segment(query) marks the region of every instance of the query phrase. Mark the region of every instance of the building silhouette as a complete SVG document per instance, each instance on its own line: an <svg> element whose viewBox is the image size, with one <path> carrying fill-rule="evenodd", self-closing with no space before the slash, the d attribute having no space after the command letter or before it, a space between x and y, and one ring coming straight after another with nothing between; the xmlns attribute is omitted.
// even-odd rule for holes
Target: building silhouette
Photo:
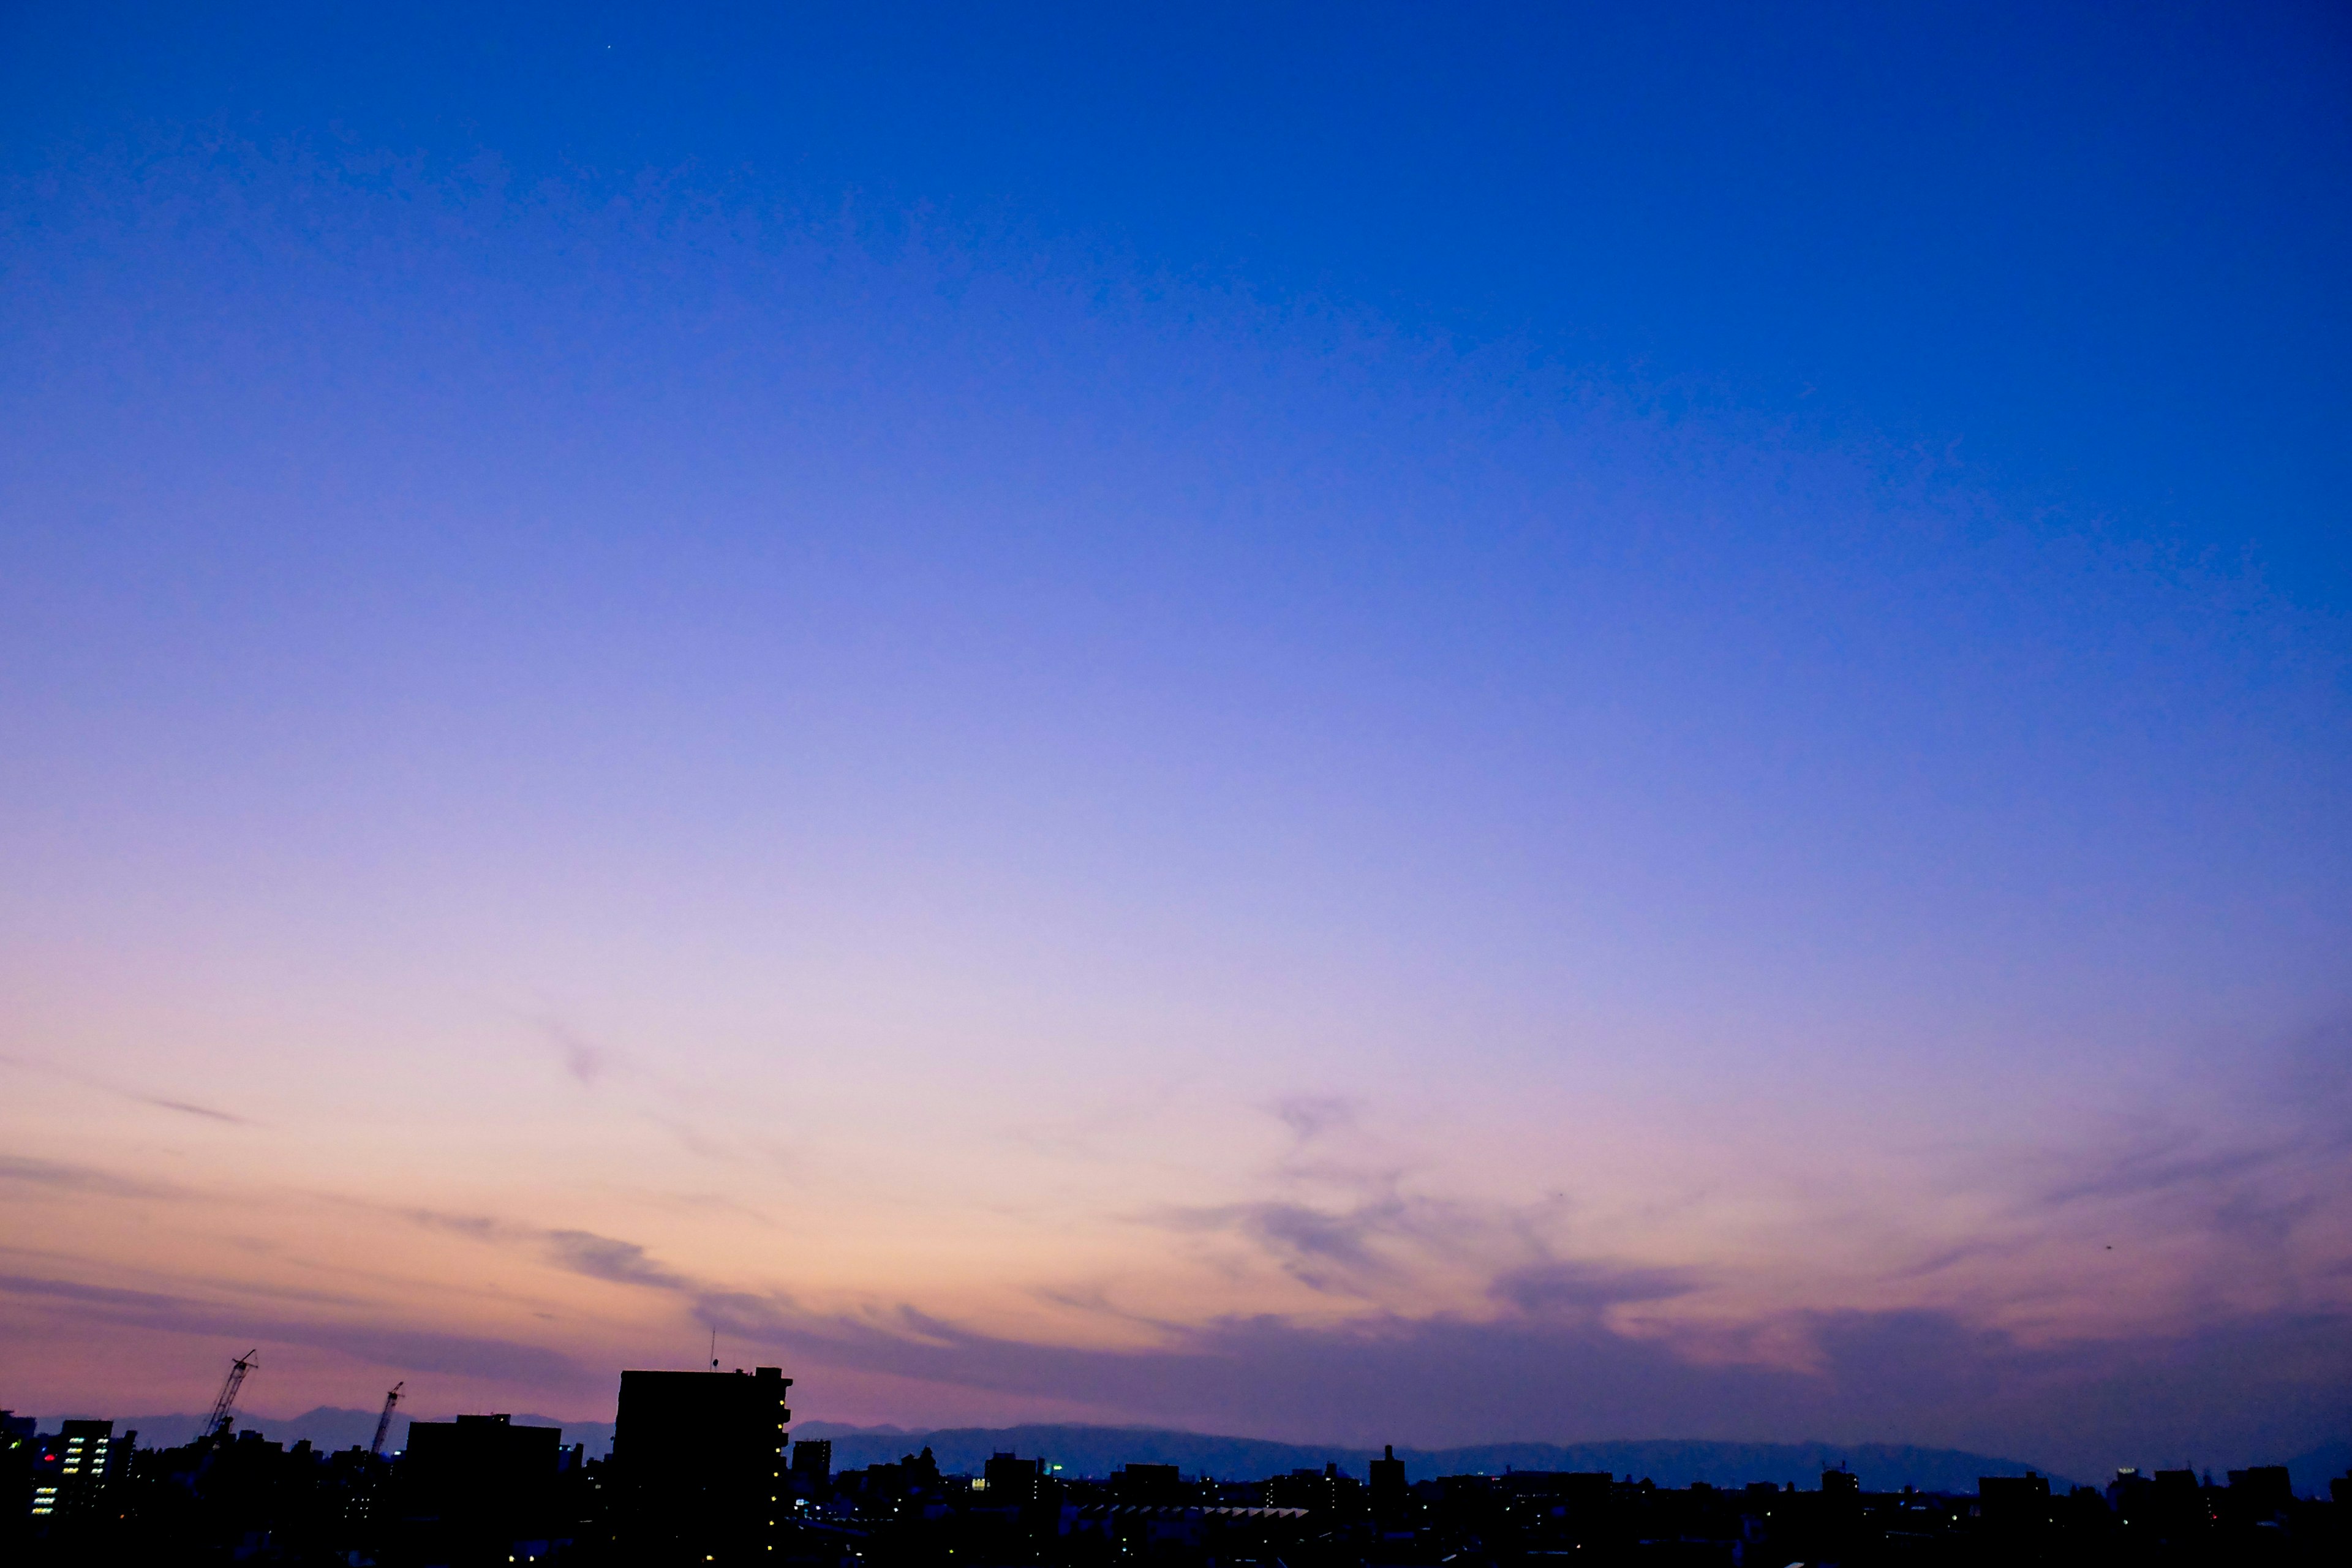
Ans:
<svg viewBox="0 0 2352 1568"><path fill-rule="evenodd" d="M17 1415L11 1410L0 1409L0 1562L21 1554L31 1531L32 1474L38 1442L36 1418Z"/></svg>
<svg viewBox="0 0 2352 1568"><path fill-rule="evenodd" d="M675 1564L727 1565L772 1562L789 1503L784 1470L791 1380L777 1367L760 1367L753 1373L625 1371L622 1374L612 1458L611 1489L616 1546L624 1562L656 1568Z"/></svg>
<svg viewBox="0 0 2352 1568"><path fill-rule="evenodd" d="M35 1520L77 1521L102 1517L109 1505L109 1492L121 1477L135 1448L137 1433L131 1430L117 1440L111 1420L68 1419L62 1422L59 1433L40 1447L35 1459L30 1515Z"/></svg>
<svg viewBox="0 0 2352 1568"><path fill-rule="evenodd" d="M1396 1458L1393 1445L1384 1447L1383 1458L1370 1462L1368 1489L1371 1509L1376 1518L1387 1523L1401 1522L1410 1501L1405 1463Z"/></svg>
<svg viewBox="0 0 2352 1568"><path fill-rule="evenodd" d="M1001 1451L992 1455L984 1464L982 1481L991 1506L1025 1506L1036 1500L1043 1463L1039 1458L1021 1458L1012 1452Z"/></svg>
<svg viewBox="0 0 2352 1568"><path fill-rule="evenodd" d="M831 1479L832 1444L829 1439L805 1439L792 1446L790 1452L790 1473L796 1488L810 1493L823 1492L828 1486Z"/></svg>
<svg viewBox="0 0 2352 1568"><path fill-rule="evenodd" d="M404 1560L465 1568L544 1557L560 1533L552 1509L562 1452L561 1428L513 1425L509 1415L459 1415L449 1422L413 1421L396 1472L394 1503L396 1555Z"/></svg>

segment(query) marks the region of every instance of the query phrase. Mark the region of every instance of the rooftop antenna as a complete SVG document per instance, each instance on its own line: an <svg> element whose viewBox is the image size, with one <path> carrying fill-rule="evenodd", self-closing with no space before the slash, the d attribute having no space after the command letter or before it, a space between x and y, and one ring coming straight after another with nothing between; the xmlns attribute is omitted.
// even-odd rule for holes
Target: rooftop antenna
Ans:
<svg viewBox="0 0 2352 1568"><path fill-rule="evenodd" d="M382 1457L394 1411L404 1385L404 1380L400 1380L387 1392L370 1449L372 1458Z"/></svg>
<svg viewBox="0 0 2352 1568"><path fill-rule="evenodd" d="M710 1342L710 1367L713 1372L719 1371L719 1363L716 1353L716 1331L714 1324L711 1331Z"/></svg>
<svg viewBox="0 0 2352 1568"><path fill-rule="evenodd" d="M206 1418L199 1441L209 1445L225 1441L234 1422L236 1399L247 1374L257 1360L257 1347L236 1359Z"/></svg>

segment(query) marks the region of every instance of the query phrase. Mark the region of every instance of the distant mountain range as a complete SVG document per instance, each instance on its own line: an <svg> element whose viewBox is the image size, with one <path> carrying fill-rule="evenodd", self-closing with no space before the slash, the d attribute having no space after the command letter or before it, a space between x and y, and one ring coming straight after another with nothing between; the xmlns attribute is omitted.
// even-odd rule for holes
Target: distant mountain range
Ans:
<svg viewBox="0 0 2352 1568"><path fill-rule="evenodd" d="M1760 1480L1815 1489L1824 1469L1849 1467L1873 1489L1894 1489L1906 1484L1931 1490L1974 1492L1979 1477L2023 1475L2030 1467L2018 1461L1954 1450L1889 1445L1754 1444L1670 1440L1576 1444L1507 1443L1429 1450L1398 1447L1410 1479L1509 1470L1601 1471L1680 1488L1698 1479L1730 1487ZM1103 1476L1129 1461L1176 1465L1182 1473L1244 1481L1333 1464L1360 1480L1376 1451L1344 1446L1299 1445L1158 1429L1055 1425L915 1432L807 1421L795 1427L797 1438L830 1438L836 1470L896 1459L928 1445L943 1470L976 1472L998 1450L1044 1458L1068 1476Z"/></svg>
<svg viewBox="0 0 2352 1568"><path fill-rule="evenodd" d="M1959 1450L1895 1445L1764 1444L1654 1440L1578 1444L1507 1443L1436 1449L1398 1448L1410 1478L1525 1470L1604 1471L1679 1488L1699 1479L1727 1487L1759 1481L1814 1488L1823 1468L1849 1468L1871 1489L1973 1492L1980 1477L2022 1475L2030 1468L2021 1461ZM1070 1478L1106 1476L1128 1462L1174 1464L1185 1474L1245 1481L1331 1464L1361 1479L1373 1451L1342 1445L1298 1445L1155 1428L1068 1425L919 1430L809 1420L795 1425L794 1437L830 1439L835 1471L894 1460L929 1446L943 1471L977 1474L990 1455L1004 1450L1045 1458ZM322 1451L366 1445L373 1437L377 1412L323 1406L287 1418L251 1416L238 1423L289 1445L306 1438ZM2325 1497L2329 1480L2352 1469L2352 1441L2334 1441L2287 1461L2296 1492ZM198 1414L117 1418L117 1430L136 1429L146 1446L168 1446L188 1441L202 1426ZM583 1443L591 1458L610 1452L614 1425L517 1413L516 1424L562 1427L566 1443ZM396 1415L388 1447L404 1447L409 1418Z"/></svg>

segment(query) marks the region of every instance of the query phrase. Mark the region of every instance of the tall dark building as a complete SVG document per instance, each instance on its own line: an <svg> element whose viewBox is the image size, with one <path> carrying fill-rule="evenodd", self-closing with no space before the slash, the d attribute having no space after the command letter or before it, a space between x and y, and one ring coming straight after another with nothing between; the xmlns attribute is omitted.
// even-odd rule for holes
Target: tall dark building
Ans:
<svg viewBox="0 0 2352 1568"><path fill-rule="evenodd" d="M1003 1505L1026 1506L1036 1500L1039 1482L1043 1472L1043 1460L1039 1458L1024 1459L1008 1451L998 1451L985 1462L982 1479L991 1506Z"/></svg>
<svg viewBox="0 0 2352 1568"><path fill-rule="evenodd" d="M804 1439L792 1447L790 1470L796 1482L820 1491L829 1484L833 1445L829 1439Z"/></svg>
<svg viewBox="0 0 2352 1568"><path fill-rule="evenodd" d="M11 1410L0 1409L0 1562L11 1559L30 1527L34 1466L37 1455L37 1424L33 1416L18 1417Z"/></svg>
<svg viewBox="0 0 2352 1568"><path fill-rule="evenodd" d="M37 1521L83 1519L99 1516L106 1510L110 1489L121 1478L135 1446L136 1431L116 1439L111 1420L66 1419L58 1434L37 1445L30 1514Z"/></svg>
<svg viewBox="0 0 2352 1568"><path fill-rule="evenodd" d="M1405 1507L1410 1497L1404 1462L1396 1458L1392 1445L1385 1446L1383 1457L1369 1463L1369 1489L1371 1504L1376 1514L1384 1519L1391 1517Z"/></svg>
<svg viewBox="0 0 2352 1568"><path fill-rule="evenodd" d="M533 1552L516 1551L519 1543L548 1541L561 1533L553 1505L561 1455L561 1428L513 1425L509 1415L458 1415L452 1422L414 1421L395 1471L395 1531L403 1555L416 1561L454 1564L501 1564Z"/></svg>
<svg viewBox="0 0 2352 1568"><path fill-rule="evenodd" d="M651 1568L672 1564L729 1565L772 1562L787 1496L783 1477L790 1380L776 1367L761 1367L754 1373L624 1371L611 1464L617 1540L624 1561Z"/></svg>

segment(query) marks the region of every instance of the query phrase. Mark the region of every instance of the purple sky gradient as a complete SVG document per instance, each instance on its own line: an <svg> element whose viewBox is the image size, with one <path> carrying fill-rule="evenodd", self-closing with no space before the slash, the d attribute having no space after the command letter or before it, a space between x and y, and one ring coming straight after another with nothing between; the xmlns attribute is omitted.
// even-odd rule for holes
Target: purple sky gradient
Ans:
<svg viewBox="0 0 2352 1568"><path fill-rule="evenodd" d="M1070 1416L1371 1443L1668 1436L1953 1442L2061 1467L2278 1458L2341 1432L2352 1402L2352 764L2341 602L2242 546L1895 431L1673 367L1580 358L1537 331L1475 340L1395 305L1188 271L1104 233L1023 213L822 204L696 167L559 177L487 141L473 154L212 124L64 148L10 176L0 328L0 1396L18 1409L200 1406L229 1353L262 1342L254 1406L367 1405L404 1375L423 1413L495 1406L606 1418L620 1365L692 1364L714 1325L737 1360L786 1358L812 1416L909 1423Z"/></svg>

